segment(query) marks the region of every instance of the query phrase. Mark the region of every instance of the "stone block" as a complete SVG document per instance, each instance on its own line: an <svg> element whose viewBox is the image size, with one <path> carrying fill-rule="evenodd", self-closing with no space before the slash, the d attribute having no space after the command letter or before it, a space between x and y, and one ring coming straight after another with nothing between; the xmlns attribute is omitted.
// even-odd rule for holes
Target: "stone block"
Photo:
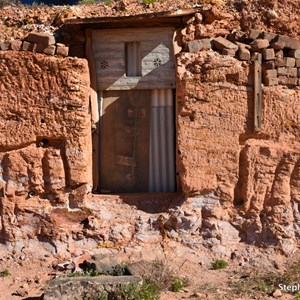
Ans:
<svg viewBox="0 0 300 300"><path fill-rule="evenodd" d="M294 50L300 49L300 41L296 39L290 38L286 36L281 35L277 35L277 37L273 40L271 45L275 50L277 49L281 49L286 48Z"/></svg>
<svg viewBox="0 0 300 300"><path fill-rule="evenodd" d="M264 61L263 68L267 70L271 69L275 69L275 62L273 61L266 61L265 63Z"/></svg>
<svg viewBox="0 0 300 300"><path fill-rule="evenodd" d="M16 51L20 51L22 46L22 41L18 40L13 40L10 45L11 50Z"/></svg>
<svg viewBox="0 0 300 300"><path fill-rule="evenodd" d="M265 78L263 82L265 85L269 86L273 86L278 85L279 81L278 78Z"/></svg>
<svg viewBox="0 0 300 300"><path fill-rule="evenodd" d="M299 82L298 79L299 78L288 78L288 84L286 85L297 86Z"/></svg>
<svg viewBox="0 0 300 300"><path fill-rule="evenodd" d="M281 41L274 41L274 39L271 43L271 47L275 50L281 50L285 48L285 43Z"/></svg>
<svg viewBox="0 0 300 300"><path fill-rule="evenodd" d="M232 31L227 37L227 39L231 41L231 42L235 42L236 44L241 43L237 41L245 41L243 40L247 39L247 35L246 32L238 30L234 30L236 31ZM245 45L247 44L242 44Z"/></svg>
<svg viewBox="0 0 300 300"><path fill-rule="evenodd" d="M266 39L257 39L251 43L251 47L252 51L258 52L262 50L263 49L270 47L268 46L270 45L268 40Z"/></svg>
<svg viewBox="0 0 300 300"><path fill-rule="evenodd" d="M278 76L278 78L279 84L291 86L294 86L298 85L298 78L283 76Z"/></svg>
<svg viewBox="0 0 300 300"><path fill-rule="evenodd" d="M291 57L295 58L296 59L300 59L300 50L292 50L288 52L288 56Z"/></svg>
<svg viewBox="0 0 300 300"><path fill-rule="evenodd" d="M280 37L285 43L285 48L291 49L294 50L300 49L300 41L296 39L290 38L286 36L280 36Z"/></svg>
<svg viewBox="0 0 300 300"><path fill-rule="evenodd" d="M238 46L235 44L224 38L219 36L219 37L213 39L212 44L213 42L213 45L217 50L222 51L222 50L227 48L228 49L238 49Z"/></svg>
<svg viewBox="0 0 300 300"><path fill-rule="evenodd" d="M263 76L263 83L266 85L271 86L269 85L274 85L278 83L277 74L277 70L275 69L270 69L268 70L264 69L262 74ZM275 80L272 79L277 79Z"/></svg>
<svg viewBox="0 0 300 300"><path fill-rule="evenodd" d="M297 77L298 72L297 74L297 68L293 67L289 67L288 69L287 67L287 76L290 77Z"/></svg>
<svg viewBox="0 0 300 300"><path fill-rule="evenodd" d="M60 299L67 300L82 299L86 299L86 295L88 295L90 299L98 299L99 295L103 293L108 294L106 293L111 293L121 285L123 286L131 284L141 284L143 279L139 276L97 276L95 277L68 277L59 279L55 279L50 282L44 294L43 300L56 300Z"/></svg>
<svg viewBox="0 0 300 300"><path fill-rule="evenodd" d="M234 49L224 48L221 53L224 55L228 55L234 57L238 49L236 48Z"/></svg>
<svg viewBox="0 0 300 300"><path fill-rule="evenodd" d="M249 61L251 57L250 51L245 47L240 45L239 45L237 56L239 60L245 61Z"/></svg>
<svg viewBox="0 0 300 300"><path fill-rule="evenodd" d="M45 44L36 44L36 49L34 50L38 53L43 53L44 51L48 46Z"/></svg>
<svg viewBox="0 0 300 300"><path fill-rule="evenodd" d="M64 56L64 57L68 56L69 51L69 47L65 46L66 45L57 44L56 53L56 55Z"/></svg>
<svg viewBox="0 0 300 300"><path fill-rule="evenodd" d="M49 46L46 48L45 48L43 52L46 54L50 55L54 55L56 51L56 47L55 45L51 45Z"/></svg>
<svg viewBox="0 0 300 300"><path fill-rule="evenodd" d="M277 76L277 70L275 69L271 69L269 70L264 70L263 74L265 77L272 78L276 78Z"/></svg>
<svg viewBox="0 0 300 300"><path fill-rule="evenodd" d="M278 78L279 84L286 85L287 83L287 78L288 80L287 76L278 76Z"/></svg>
<svg viewBox="0 0 300 300"><path fill-rule="evenodd" d="M188 51L192 53L195 53L199 51L204 50L210 49L212 48L212 44L211 43L212 39L208 38L204 39L198 40L196 40L188 42Z"/></svg>
<svg viewBox="0 0 300 300"><path fill-rule="evenodd" d="M265 60L274 60L275 58L275 52L273 48L269 48L267 49L263 49L262 53L264 61Z"/></svg>
<svg viewBox="0 0 300 300"><path fill-rule="evenodd" d="M297 76L300 77L300 68L297 68Z"/></svg>
<svg viewBox="0 0 300 300"><path fill-rule="evenodd" d="M277 69L278 75L279 76L286 76L287 74L287 68L285 67L280 67Z"/></svg>
<svg viewBox="0 0 300 300"><path fill-rule="evenodd" d="M300 59L296 59L295 64L296 67L300 67Z"/></svg>
<svg viewBox="0 0 300 300"><path fill-rule="evenodd" d="M277 34L270 33L264 32L259 36L261 37L259 38L266 39L270 42L276 38L277 36Z"/></svg>
<svg viewBox="0 0 300 300"><path fill-rule="evenodd" d="M285 66L288 67L295 67L295 58L290 57L286 57L284 58L285 64Z"/></svg>
<svg viewBox="0 0 300 300"><path fill-rule="evenodd" d="M249 38L250 39L255 40L259 38L263 33L263 31L256 30L252 29L251 31L250 29Z"/></svg>
<svg viewBox="0 0 300 300"><path fill-rule="evenodd" d="M87 262L87 266L91 269L95 270L99 273L104 274L112 274L117 264L115 257L110 254L96 254L86 261Z"/></svg>
<svg viewBox="0 0 300 300"><path fill-rule="evenodd" d="M25 41L24 41L22 45L22 50L24 51L28 51L35 52L36 44L34 43L29 42Z"/></svg>
<svg viewBox="0 0 300 300"><path fill-rule="evenodd" d="M55 43L55 38L52 34L48 33L31 32L28 36L27 35L26 41L33 43L39 44L43 44L46 47L50 45L56 44Z"/></svg>
<svg viewBox="0 0 300 300"><path fill-rule="evenodd" d="M244 48L250 50L251 50L251 46L248 44L243 43L239 42L236 42L237 46L240 48Z"/></svg>
<svg viewBox="0 0 300 300"><path fill-rule="evenodd" d="M285 59L283 58L279 58L281 57L275 59L275 66L278 67L285 67L286 65Z"/></svg>

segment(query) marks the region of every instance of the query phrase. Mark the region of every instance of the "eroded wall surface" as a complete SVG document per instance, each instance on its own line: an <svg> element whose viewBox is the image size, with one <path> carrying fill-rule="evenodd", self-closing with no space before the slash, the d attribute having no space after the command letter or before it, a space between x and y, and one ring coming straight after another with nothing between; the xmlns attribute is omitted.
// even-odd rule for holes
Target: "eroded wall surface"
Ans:
<svg viewBox="0 0 300 300"><path fill-rule="evenodd" d="M217 209L218 213L211 213L202 224L202 232L210 230L210 238L216 237L212 232L224 225L215 220L225 221L231 228L228 237L235 234L243 241L256 244L280 244L286 249L292 249L299 241L299 193L300 183L299 178L300 150L300 90L296 88L289 88L285 86L263 87L263 98L262 129L258 132L253 131L253 72L251 65L211 51L204 51L196 53L181 53L178 58L178 134L180 169L184 191L193 202L197 197L209 199L213 203L211 210Z"/></svg>
<svg viewBox="0 0 300 300"><path fill-rule="evenodd" d="M91 150L91 130L89 108L89 74L86 59L49 57L43 55L26 52L17 52L9 51L0 53L0 178L1 238L7 241L25 238L53 235L53 219L51 215L55 209L77 208L91 189L91 155L87 155Z"/></svg>
<svg viewBox="0 0 300 300"><path fill-rule="evenodd" d="M45 242L53 252L75 252L79 249L91 249L99 247L120 249L176 241L195 249L204 244L221 255L236 248L240 242L258 245L277 245L288 254L299 246L300 156L300 91L298 85L288 86L284 85L263 86L262 128L258 133L253 130L253 64L249 61L241 61L229 55L224 55L210 49L177 54L177 164L182 193L167 201L160 202L175 195L91 195L92 175L91 118L89 108L89 72L86 60L71 57L65 58L27 52L4 51L0 53L0 162L0 193L1 237L5 242L34 245L37 240Z"/></svg>

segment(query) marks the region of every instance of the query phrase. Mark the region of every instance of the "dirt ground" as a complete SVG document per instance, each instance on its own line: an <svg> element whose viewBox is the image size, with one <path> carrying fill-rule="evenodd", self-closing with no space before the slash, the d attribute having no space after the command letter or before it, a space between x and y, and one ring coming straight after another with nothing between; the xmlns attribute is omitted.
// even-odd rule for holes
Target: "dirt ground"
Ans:
<svg viewBox="0 0 300 300"><path fill-rule="evenodd" d="M211 266L217 258L221 258L204 248L191 249L175 242L171 242L162 248L158 245L156 250L150 247L126 250L122 249L105 250L106 256L110 250L114 260L116 256L120 262L127 263L131 261L148 260L153 261L158 259L166 264L169 270L177 276L186 280L188 284L178 292L165 291L160 295L160 300L177 299L244 299L272 299L276 298L283 299L297 299L295 294L281 293L276 290L276 282L286 284L286 275L295 263L300 262L296 254L288 257L277 254L275 250L267 249L260 249L248 246L242 247L233 251L230 257L222 258L229 264L225 269L215 270ZM0 279L1 289L0 299L40 299L50 280L57 277L66 276L66 271L58 271L57 264L67 262L76 261L77 257L72 257L72 253L67 257L63 257L58 254L49 254L42 246L37 248L35 253L28 249L22 249L17 253L13 251L8 251L2 246L0 265L0 271L2 275ZM101 254L103 249L98 249L94 253ZM268 275L262 277L263 273ZM273 286L270 282L275 282ZM8 276L5 271L8 270Z"/></svg>

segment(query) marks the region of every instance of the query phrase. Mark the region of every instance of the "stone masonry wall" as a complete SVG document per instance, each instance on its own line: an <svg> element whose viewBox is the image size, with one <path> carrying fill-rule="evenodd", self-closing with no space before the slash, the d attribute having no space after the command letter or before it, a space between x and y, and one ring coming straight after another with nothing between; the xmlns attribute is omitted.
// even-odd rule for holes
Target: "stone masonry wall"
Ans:
<svg viewBox="0 0 300 300"><path fill-rule="evenodd" d="M76 208L91 189L91 158L86 154L91 152L91 130L89 110L89 74L86 60L71 58L59 58L25 52L2 51L0 55L0 151L0 178L1 236L6 240L12 240L16 239L17 228L22 228L25 235L39 236L44 231L50 232L52 228L50 213L57 208Z"/></svg>

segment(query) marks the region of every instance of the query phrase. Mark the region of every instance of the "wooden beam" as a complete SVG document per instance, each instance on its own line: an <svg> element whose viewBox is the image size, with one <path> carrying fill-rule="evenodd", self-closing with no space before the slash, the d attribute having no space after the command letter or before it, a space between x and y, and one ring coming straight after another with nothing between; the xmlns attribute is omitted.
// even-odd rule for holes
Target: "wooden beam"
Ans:
<svg viewBox="0 0 300 300"><path fill-rule="evenodd" d="M92 25L101 24L108 27L111 26L118 28L125 26L137 24L147 24L152 27L154 23L160 24L165 25L163 24L178 25L182 25L182 21L181 17L192 15L196 13L202 11L198 8L194 8L190 9L179 9L175 11L170 11L154 13L147 13L135 15L127 16L121 16L103 17L103 16L83 18L73 18L65 20L64 25L88 25L89 27ZM115 23L117 25L111 25Z"/></svg>
<svg viewBox="0 0 300 300"><path fill-rule="evenodd" d="M257 57L257 58L254 62L254 131L260 131L262 127L262 70L261 66L262 62L262 55L258 52Z"/></svg>
<svg viewBox="0 0 300 300"><path fill-rule="evenodd" d="M97 80L95 59L93 54L92 43L92 30L87 28L85 32L86 34L86 57L88 61L90 73L90 97L91 111L92 133L92 162L93 175L92 173L93 181L93 190L96 191L98 187L99 177L99 165L100 161L99 156L99 110L98 105L97 84Z"/></svg>

